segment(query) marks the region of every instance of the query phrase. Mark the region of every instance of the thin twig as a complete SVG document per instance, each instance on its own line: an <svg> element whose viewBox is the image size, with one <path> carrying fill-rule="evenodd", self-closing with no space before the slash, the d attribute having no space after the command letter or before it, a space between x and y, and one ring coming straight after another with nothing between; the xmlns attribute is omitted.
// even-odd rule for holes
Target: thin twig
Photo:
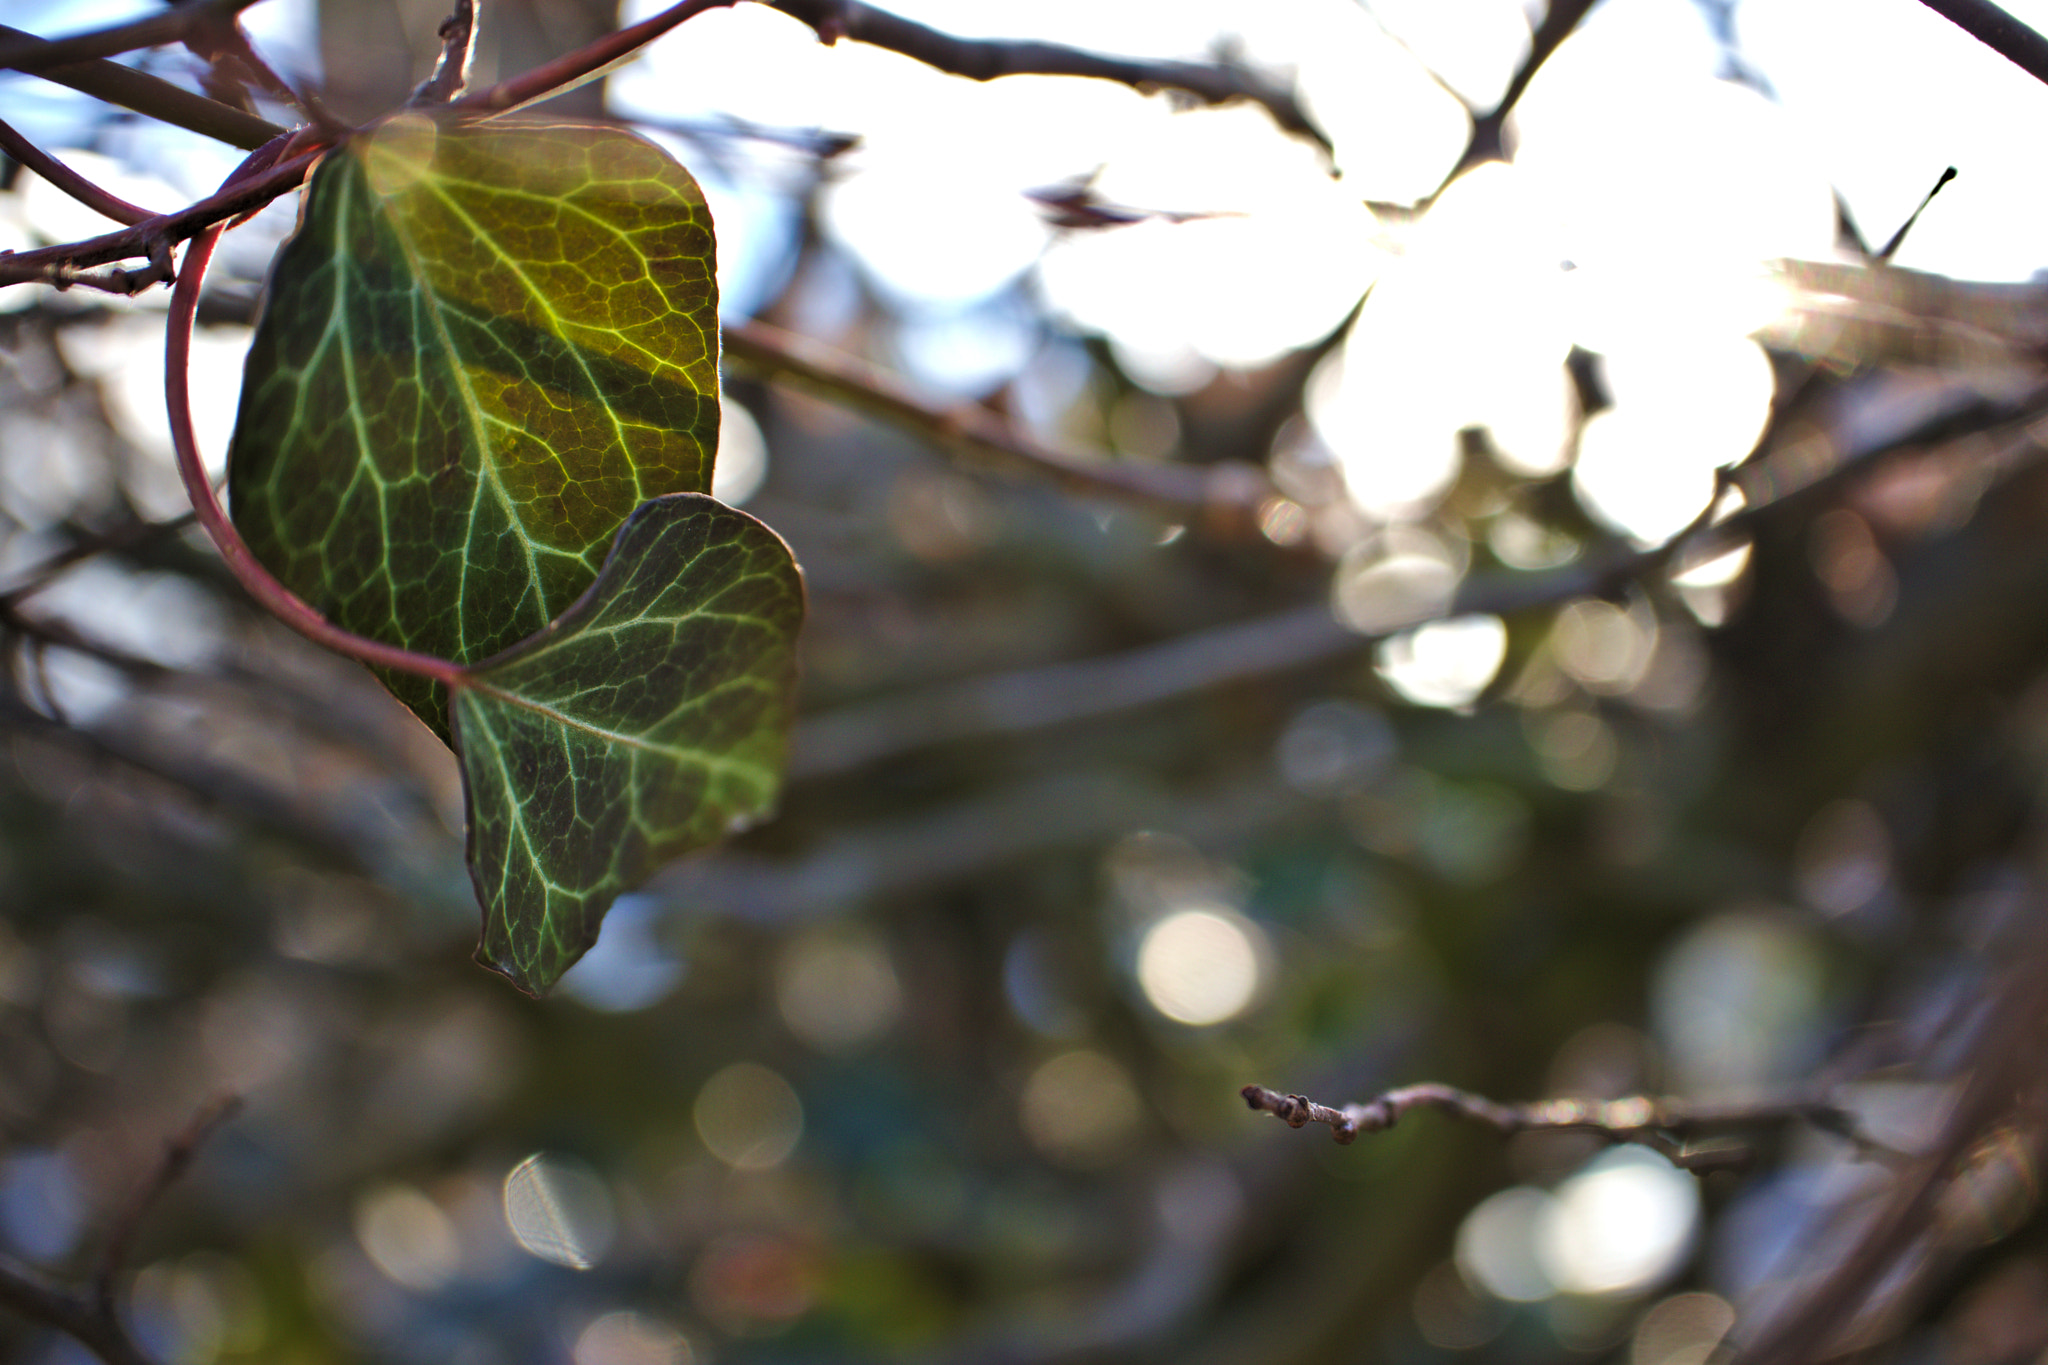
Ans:
<svg viewBox="0 0 2048 1365"><path fill-rule="evenodd" d="M1944 187L1958 176L1958 168L1951 166L1946 168L1920 203L1894 233L1881 250L1875 253L1873 260L1881 264L1890 262L1902 246L1911 230Z"/></svg>
<svg viewBox="0 0 2048 1365"><path fill-rule="evenodd" d="M1258 510L1275 492L1263 473L1250 465L1201 466L1092 460L1044 447L1017 432L1007 419L984 406L966 405L940 409L926 402L897 377L816 342L757 322L730 324L724 331L725 354L741 368L764 378L789 381L848 406L919 433L943 447L1003 470L1040 478L1075 493L1145 506L1189 521L1209 531L1239 535L1255 530Z"/></svg>
<svg viewBox="0 0 2048 1365"><path fill-rule="evenodd" d="M242 1108L241 1096L225 1093L211 1101L179 1132L166 1141L158 1165L136 1191L110 1228L93 1283L93 1297L101 1313L111 1319L116 1317L115 1287L144 1219L168 1188L184 1175L204 1143Z"/></svg>
<svg viewBox="0 0 2048 1365"><path fill-rule="evenodd" d="M980 81L1016 74L1065 75L1107 80L1143 90L1172 89L1214 105L1244 99L1263 106L1283 130L1311 139L1327 151L1332 146L1289 91L1235 64L1127 59L1051 43L962 39L854 0L775 0L774 7L813 28L825 42L848 38L899 53L942 71ZM737 0L683 0L662 12L522 74L454 101L455 106L486 112L502 112L563 93L602 76L638 55L639 50L691 17L734 4Z"/></svg>
<svg viewBox="0 0 2048 1365"><path fill-rule="evenodd" d="M1336 1143L1347 1146L1360 1135L1388 1130L1415 1108L1436 1110L1509 1136L1528 1131L1585 1132L1613 1142L1650 1146L1687 1170L1728 1164L1735 1152L1725 1147L1693 1148L1684 1141L1689 1137L1807 1121L1837 1132L1853 1132L1853 1118L1837 1104L1811 1096L1794 1096L1731 1104L1707 1104L1671 1098L1634 1097L1606 1101L1554 1099L1525 1104L1505 1104L1440 1083L1425 1083L1385 1091L1366 1102L1334 1107L1297 1095L1280 1093L1258 1085L1246 1085L1240 1092L1252 1110L1270 1113L1297 1129L1312 1123L1329 1125Z"/></svg>
<svg viewBox="0 0 2048 1365"><path fill-rule="evenodd" d="M93 59L37 69L36 76L107 102L243 149L254 149L287 131L264 119L127 66L103 59ZM51 46L47 39L0 24L0 43L37 51Z"/></svg>
<svg viewBox="0 0 2048 1365"><path fill-rule="evenodd" d="M0 148L16 161L74 199L110 219L130 226L158 216L154 211L137 206L110 193L58 159L43 151L4 121L0 121Z"/></svg>
<svg viewBox="0 0 2048 1365"><path fill-rule="evenodd" d="M1921 0L1924 5L1964 30L1979 41L2040 81L2048 82L2048 38L1987 0Z"/></svg>

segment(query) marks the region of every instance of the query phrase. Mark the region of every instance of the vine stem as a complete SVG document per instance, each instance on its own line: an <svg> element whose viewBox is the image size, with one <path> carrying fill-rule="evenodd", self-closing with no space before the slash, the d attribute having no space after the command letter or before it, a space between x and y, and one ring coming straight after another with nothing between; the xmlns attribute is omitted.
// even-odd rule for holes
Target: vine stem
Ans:
<svg viewBox="0 0 2048 1365"><path fill-rule="evenodd" d="M451 661L390 645L340 629L279 581L260 563L229 519L203 466L193 426L189 388L190 350L201 283L223 226L216 222L192 237L171 298L166 339L166 394L169 423L178 469L196 516L214 542L231 572L252 597L273 615L313 642L371 665L425 677L455 691L467 684L467 671Z"/></svg>

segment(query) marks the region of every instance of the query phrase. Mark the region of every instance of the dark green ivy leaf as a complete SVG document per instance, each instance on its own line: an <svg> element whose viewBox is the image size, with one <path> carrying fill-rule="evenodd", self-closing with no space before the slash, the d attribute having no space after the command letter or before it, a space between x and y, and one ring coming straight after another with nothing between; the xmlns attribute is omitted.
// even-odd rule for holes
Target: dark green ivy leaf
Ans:
<svg viewBox="0 0 2048 1365"><path fill-rule="evenodd" d="M682 494L649 501L631 515L590 591L541 634L472 669L451 703L454 741L464 775L471 874L485 913L478 960L532 994L542 994L595 942L601 917L616 896L645 880L663 862L710 843L767 812L778 790L792 713L795 672L794 641L804 608L801 576L781 539L753 518L702 495Z"/></svg>
<svg viewBox="0 0 2048 1365"><path fill-rule="evenodd" d="M718 434L717 311L711 223L695 181L666 153L622 128L510 121L463 122L411 111L384 122L331 152L312 177L296 234L280 253L250 355L229 465L233 514L241 534L271 573L334 622L360 635L464 664L487 658L540 630L590 586L612 538L633 508L662 493L708 491ZM437 689L415 676L383 673L388 687L446 737L446 710Z"/></svg>

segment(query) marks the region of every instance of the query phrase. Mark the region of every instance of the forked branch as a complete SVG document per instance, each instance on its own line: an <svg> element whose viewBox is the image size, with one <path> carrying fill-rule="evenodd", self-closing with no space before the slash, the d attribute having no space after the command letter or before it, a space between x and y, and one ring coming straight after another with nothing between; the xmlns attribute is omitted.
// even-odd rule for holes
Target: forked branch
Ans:
<svg viewBox="0 0 2048 1365"><path fill-rule="evenodd" d="M240 1108L239 1096L223 1096L209 1103L192 1122L166 1143L161 1158L117 1218L103 1250L100 1266L89 1292L78 1292L59 1285L37 1271L0 1257L0 1303L23 1317L68 1336L109 1365L151 1365L150 1359L130 1336L120 1314L114 1288L143 1219L168 1188L187 1170L201 1145Z"/></svg>

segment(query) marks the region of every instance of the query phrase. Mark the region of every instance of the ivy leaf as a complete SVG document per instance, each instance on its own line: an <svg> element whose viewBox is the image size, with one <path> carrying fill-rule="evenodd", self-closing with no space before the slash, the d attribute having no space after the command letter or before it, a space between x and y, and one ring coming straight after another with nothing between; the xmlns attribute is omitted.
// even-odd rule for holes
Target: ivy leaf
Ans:
<svg viewBox="0 0 2048 1365"><path fill-rule="evenodd" d="M711 223L695 181L669 155L625 129L559 123L477 122L407 111L335 149L312 175L297 232L279 255L250 355L229 463L235 524L263 565L328 619L357 634L464 664L484 659L539 631L590 586L614 534L635 506L664 493L708 491L718 430L717 315ZM421 679L384 671L385 684L446 739L446 709L438 690Z"/></svg>
<svg viewBox="0 0 2048 1365"><path fill-rule="evenodd" d="M471 875L485 913L477 960L535 996L544 993L596 939L600 919L615 897L644 881L661 863L713 841L766 813L778 790L792 714L795 673L794 640L803 612L802 577L781 538L752 517L698 494L653 499L631 514L590 591L541 634L471 669L452 699L453 734L464 777Z"/></svg>

